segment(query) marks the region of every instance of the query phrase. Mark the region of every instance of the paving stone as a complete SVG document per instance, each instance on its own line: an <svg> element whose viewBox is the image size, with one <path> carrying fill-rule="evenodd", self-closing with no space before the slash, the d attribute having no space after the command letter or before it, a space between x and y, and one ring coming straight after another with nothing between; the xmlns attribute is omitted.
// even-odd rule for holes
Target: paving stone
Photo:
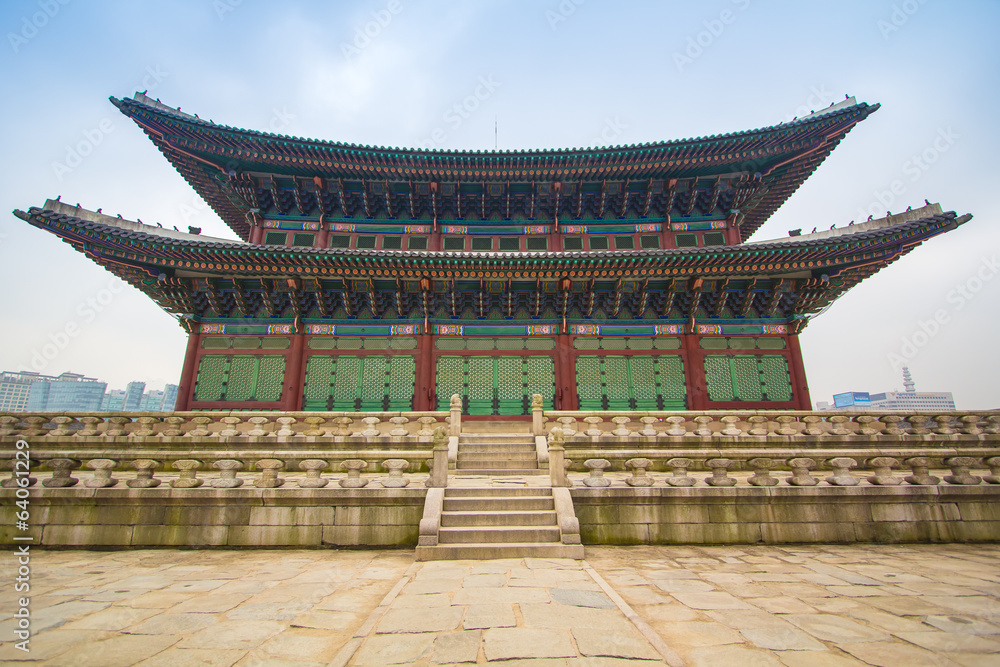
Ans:
<svg viewBox="0 0 1000 667"><path fill-rule="evenodd" d="M785 619L820 640L841 643L881 641L889 639L889 634L870 628L848 619L828 614L791 614L783 616Z"/></svg>
<svg viewBox="0 0 1000 667"><path fill-rule="evenodd" d="M617 608L615 604L607 595L602 592L587 591L571 589L553 588L549 590L549 594L553 602L566 605L605 609L612 609Z"/></svg>
<svg viewBox="0 0 1000 667"><path fill-rule="evenodd" d="M254 648L265 641L270 637L284 630L285 624L274 621L226 620L200 631L181 641L176 647L181 648L213 648L243 650L249 650Z"/></svg>
<svg viewBox="0 0 1000 667"><path fill-rule="evenodd" d="M507 582L507 578L505 573L498 573L494 574L473 574L465 577L462 582L462 588L494 588L503 587Z"/></svg>
<svg viewBox="0 0 1000 667"><path fill-rule="evenodd" d="M120 606L129 606L139 608L151 608L166 609L196 597L194 594L186 593L174 593L150 592L137 597L121 601Z"/></svg>
<svg viewBox="0 0 1000 667"><path fill-rule="evenodd" d="M857 643L845 644L840 648L867 664L877 667L938 667L951 666L956 664L947 657L912 645L899 642L874 642L870 643Z"/></svg>
<svg viewBox="0 0 1000 667"><path fill-rule="evenodd" d="M585 656L603 656L630 659L643 659L658 660L661 656L637 630L629 628L627 633L620 630L609 631L601 628L573 629L573 635L576 641L579 652Z"/></svg>
<svg viewBox="0 0 1000 667"><path fill-rule="evenodd" d="M775 657L765 651L733 646L718 646L694 649L683 655L687 667L717 667L721 665L732 665L742 667L783 667L781 662Z"/></svg>
<svg viewBox="0 0 1000 667"><path fill-rule="evenodd" d="M665 622L647 620L654 629L664 640L670 646L676 650L682 647L692 647L713 646L729 644L742 644L746 641L740 633L722 624L711 621Z"/></svg>
<svg viewBox="0 0 1000 667"><path fill-rule="evenodd" d="M301 614L312 609L313 605L306 603L247 603L226 613L226 617L233 620L260 620L289 621Z"/></svg>
<svg viewBox="0 0 1000 667"><path fill-rule="evenodd" d="M674 601L668 603L653 605L632 605L633 610L642 618L648 622L677 622L694 621L704 618L702 613L684 606Z"/></svg>
<svg viewBox="0 0 1000 667"><path fill-rule="evenodd" d="M127 628L125 632L129 634L158 635L185 635L194 633L213 625L217 622L217 618L211 614L191 613L174 613L162 613L143 622Z"/></svg>
<svg viewBox="0 0 1000 667"><path fill-rule="evenodd" d="M986 596L949 597L941 596L928 596L921 599L931 604L960 614L981 615L998 615L997 599Z"/></svg>
<svg viewBox="0 0 1000 667"><path fill-rule="evenodd" d="M832 651L776 651L775 653L783 664L789 667L866 667L868 664L850 656ZM867 646L865 643L857 646Z"/></svg>
<svg viewBox="0 0 1000 667"><path fill-rule="evenodd" d="M312 611L296 616L289 627L300 627L330 630L347 630L361 625L363 619L357 614L349 612L321 611Z"/></svg>
<svg viewBox="0 0 1000 667"><path fill-rule="evenodd" d="M560 605L554 604L519 604L524 627L555 629L571 629L594 628L621 629L624 633L633 626L619 610L599 609L594 608Z"/></svg>
<svg viewBox="0 0 1000 667"><path fill-rule="evenodd" d="M394 664L413 664L430 653L435 638L434 634L424 633L408 635L378 635L370 636L356 654L350 664L357 667L381 667Z"/></svg>
<svg viewBox="0 0 1000 667"><path fill-rule="evenodd" d="M802 601L794 598L782 597L776 598L753 598L751 604L767 612L777 614L800 613L813 613L815 609Z"/></svg>
<svg viewBox="0 0 1000 667"><path fill-rule="evenodd" d="M272 659L284 661L317 662L323 664L329 663L337 653L344 642L342 636L318 630L306 629L290 629L278 634L255 649L248 657L255 659Z"/></svg>
<svg viewBox="0 0 1000 667"><path fill-rule="evenodd" d="M235 594L219 595L214 593L210 595L205 595L189 599L170 609L171 613L224 613L249 600L253 596L246 594Z"/></svg>
<svg viewBox="0 0 1000 667"><path fill-rule="evenodd" d="M455 593L452 599L452 605L501 604L530 603L541 603L548 602L550 598L547 590L542 588L510 588L488 589L475 588L471 589L462 589Z"/></svg>
<svg viewBox="0 0 1000 667"><path fill-rule="evenodd" d="M33 661L47 660L65 652L72 647L81 646L85 647L100 641L115 637L115 633L107 631L54 629L36 634L30 638L30 655L15 647L13 641L6 641L11 638L11 634L4 634L5 641L0 646L0 663L6 664L11 663L29 658Z"/></svg>
<svg viewBox="0 0 1000 667"><path fill-rule="evenodd" d="M393 608L427 608L448 606L451 605L451 596L443 593L437 594L413 595L400 595L396 597L392 604Z"/></svg>
<svg viewBox="0 0 1000 667"><path fill-rule="evenodd" d="M146 609L127 607L117 607L113 606L103 610L87 615L80 619L66 624L65 629L72 629L119 631L141 622L160 613L159 609Z"/></svg>
<svg viewBox="0 0 1000 667"><path fill-rule="evenodd" d="M155 636L119 635L104 640L88 643L84 649L74 648L53 658L51 662L62 667L127 667L133 665L162 651L177 642L177 636Z"/></svg>
<svg viewBox="0 0 1000 667"><path fill-rule="evenodd" d="M899 632L895 633L899 638L935 652L955 652L984 653L1000 655L1000 640L969 634L952 633L937 631L929 631L927 632Z"/></svg>
<svg viewBox="0 0 1000 667"><path fill-rule="evenodd" d="M461 623L464 611L461 607L451 606L447 607L424 609L390 609L382 618L378 624L376 632L383 634L388 633L415 633L448 631L457 629Z"/></svg>
<svg viewBox="0 0 1000 667"><path fill-rule="evenodd" d="M847 611L845 615L864 622L890 633L895 633L904 631L917 632L926 631L931 629L919 621L919 617L908 617L895 615L866 605L861 605Z"/></svg>
<svg viewBox="0 0 1000 667"><path fill-rule="evenodd" d="M404 587L403 592L408 595L433 594L452 593L462 588L462 578L448 578L446 579L424 579L412 581Z"/></svg>
<svg viewBox="0 0 1000 667"><path fill-rule="evenodd" d="M244 651L234 650L187 649L169 648L138 664L140 667L230 667L246 655Z"/></svg>
<svg viewBox="0 0 1000 667"><path fill-rule="evenodd" d="M201 593L214 590L228 583L228 580L220 579L202 579L204 580L180 581L162 589L164 592L197 593Z"/></svg>
<svg viewBox="0 0 1000 667"><path fill-rule="evenodd" d="M668 579L664 580L657 580L653 583L658 589L668 593L701 593L715 591L716 587L704 581L691 579Z"/></svg>
<svg viewBox="0 0 1000 667"><path fill-rule="evenodd" d="M478 657L482 636L482 630L473 630L438 635L434 643L431 662L435 664L475 663Z"/></svg>
<svg viewBox="0 0 1000 667"><path fill-rule="evenodd" d="M706 613L713 619L738 631L748 640L759 648L774 650L795 650L822 651L826 647L806 633L779 617L757 610L746 611L740 610L707 611Z"/></svg>
<svg viewBox="0 0 1000 667"><path fill-rule="evenodd" d="M516 621L512 604L487 604L485 605L471 605L467 607L463 623L463 627L467 630L492 628L497 627L515 627Z"/></svg>
<svg viewBox="0 0 1000 667"><path fill-rule="evenodd" d="M573 645L568 631L528 628L493 628L484 631L484 640L485 654L488 661L509 659L574 657L578 654Z"/></svg>
<svg viewBox="0 0 1000 667"><path fill-rule="evenodd" d="M730 609L748 609L752 608L748 604L728 593L720 592L682 593L671 593L673 597L683 604L694 609L703 610Z"/></svg>
<svg viewBox="0 0 1000 667"><path fill-rule="evenodd" d="M940 630L951 633L985 635L996 634L1000 634L1000 626L994 625L977 618L955 615L948 616L927 616L923 622Z"/></svg>

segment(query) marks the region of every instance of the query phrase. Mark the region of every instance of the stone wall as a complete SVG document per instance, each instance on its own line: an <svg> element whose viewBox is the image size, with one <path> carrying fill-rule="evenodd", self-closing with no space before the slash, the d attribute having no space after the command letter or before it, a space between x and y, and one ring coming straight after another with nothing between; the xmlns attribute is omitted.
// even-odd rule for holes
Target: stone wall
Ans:
<svg viewBox="0 0 1000 667"><path fill-rule="evenodd" d="M54 547L337 547L415 546L426 488L320 489L197 488L189 489L164 487L147 489L107 488L32 489L30 531L15 531L13 490L5 489L0 498L0 544L13 545L12 536L32 535L35 545Z"/></svg>
<svg viewBox="0 0 1000 667"><path fill-rule="evenodd" d="M872 486L843 487L827 486L801 487L739 487L717 488L697 487L595 488L575 487L571 490L583 544L703 544L905 542L1000 542L1000 487L992 485L968 486Z"/></svg>

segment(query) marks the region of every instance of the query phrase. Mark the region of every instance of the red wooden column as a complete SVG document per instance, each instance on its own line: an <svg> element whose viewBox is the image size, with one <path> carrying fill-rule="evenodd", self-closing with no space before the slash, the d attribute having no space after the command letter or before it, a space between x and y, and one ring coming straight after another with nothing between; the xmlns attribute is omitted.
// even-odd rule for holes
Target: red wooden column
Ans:
<svg viewBox="0 0 1000 667"><path fill-rule="evenodd" d="M189 334L188 341L179 382L175 411L187 411L193 398L193 393L197 370L197 359L200 347L201 335L197 330Z"/></svg>
<svg viewBox="0 0 1000 667"><path fill-rule="evenodd" d="M413 410L418 411L430 411L435 409L434 402L434 356L433 352L434 336L426 332L417 338L418 344L416 358L416 369L414 401Z"/></svg>
<svg viewBox="0 0 1000 667"><path fill-rule="evenodd" d="M695 334L683 334L682 339L684 354L684 361L685 375L688 398L688 410L705 410L709 408L704 365L704 355L699 346L699 336Z"/></svg>
<svg viewBox="0 0 1000 667"><path fill-rule="evenodd" d="M806 378L800 346L797 334L787 334L789 369L793 392L793 398L796 404L795 409L804 410L812 410L812 405Z"/></svg>
<svg viewBox="0 0 1000 667"><path fill-rule="evenodd" d="M282 395L282 409L286 411L298 411L302 409L303 360L304 356L305 340L304 334L292 334L291 347L286 356L286 363Z"/></svg>
<svg viewBox="0 0 1000 667"><path fill-rule="evenodd" d="M566 334L559 334L555 336L556 344L555 367L555 382L556 394L555 409L560 410L579 410L576 387L575 354L573 346L573 336Z"/></svg>

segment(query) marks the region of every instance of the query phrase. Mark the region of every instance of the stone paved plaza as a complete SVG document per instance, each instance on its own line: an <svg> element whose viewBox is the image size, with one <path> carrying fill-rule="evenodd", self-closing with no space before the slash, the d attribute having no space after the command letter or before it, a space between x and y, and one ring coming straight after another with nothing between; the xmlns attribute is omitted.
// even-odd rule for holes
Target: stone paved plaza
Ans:
<svg viewBox="0 0 1000 667"><path fill-rule="evenodd" d="M772 665L801 666L878 665L1000 665L1000 546L941 545L853 546L641 547L588 547L586 561L529 559L415 562L412 551L246 550L33 551L31 562L32 651L27 655L11 646L13 620L0 621L0 662L29 660L46 665L111 667L122 665L185 667L191 665L287 666L493 663L524 665ZM14 582L14 554L2 554L4 581ZM4 585L0 603L6 613L13 608L13 585Z"/></svg>

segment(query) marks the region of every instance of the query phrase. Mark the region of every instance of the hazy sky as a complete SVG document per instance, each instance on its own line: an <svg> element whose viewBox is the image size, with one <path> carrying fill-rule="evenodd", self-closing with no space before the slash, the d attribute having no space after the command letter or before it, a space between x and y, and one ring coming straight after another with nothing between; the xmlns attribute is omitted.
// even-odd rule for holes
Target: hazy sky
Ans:
<svg viewBox="0 0 1000 667"><path fill-rule="evenodd" d="M639 143L730 132L776 124L851 96L883 107L855 129L753 239L784 237L790 229L825 229L923 204L924 198L975 218L965 226L917 249L850 292L804 330L801 339L813 402L837 392L903 390L899 361L907 359L919 391L953 391L959 408L1000 408L1000 355L996 350L1000 295L997 110L1000 106L1000 2L901 0L645 2L615 0L291 2L232 0L85 3L79 0L11 0L1 4L3 103L0 107L0 203L7 211L41 205L49 197L169 227L201 226L206 234L235 238L139 130L106 100L140 91L219 123L300 136L369 144L467 149L493 149L495 120L500 149ZM7 215L0 216L0 310L4 315L0 370L73 371L99 377L117 388L136 378L158 387L178 379L186 343L180 327L148 299L54 237Z"/></svg>

